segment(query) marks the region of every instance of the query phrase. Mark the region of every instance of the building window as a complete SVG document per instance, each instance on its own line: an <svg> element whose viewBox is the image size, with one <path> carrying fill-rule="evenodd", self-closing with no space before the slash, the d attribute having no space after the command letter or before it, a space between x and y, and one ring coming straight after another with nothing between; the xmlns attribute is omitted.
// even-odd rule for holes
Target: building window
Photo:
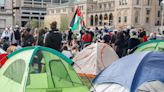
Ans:
<svg viewBox="0 0 164 92"><path fill-rule="evenodd" d="M32 2L24 2L24 4L30 4L31 6Z"/></svg>
<svg viewBox="0 0 164 92"><path fill-rule="evenodd" d="M98 23L98 15L96 15L95 18L95 24L97 27Z"/></svg>
<svg viewBox="0 0 164 92"><path fill-rule="evenodd" d="M99 5L99 9L102 9L102 5L100 3Z"/></svg>
<svg viewBox="0 0 164 92"><path fill-rule="evenodd" d="M50 10L50 14L54 14L54 10Z"/></svg>
<svg viewBox="0 0 164 92"><path fill-rule="evenodd" d="M99 24L101 27L103 23L102 24L103 19L103 15L101 14L99 18L100 21Z"/></svg>
<svg viewBox="0 0 164 92"><path fill-rule="evenodd" d="M147 0L147 5L150 5L150 0Z"/></svg>
<svg viewBox="0 0 164 92"><path fill-rule="evenodd" d="M160 25L160 21L158 20L156 24L155 25L155 26L159 26Z"/></svg>
<svg viewBox="0 0 164 92"><path fill-rule="evenodd" d="M150 10L146 10L146 14L149 15L150 14Z"/></svg>
<svg viewBox="0 0 164 92"><path fill-rule="evenodd" d="M57 8L56 13L60 13L60 9L58 9Z"/></svg>
<svg viewBox="0 0 164 92"><path fill-rule="evenodd" d="M104 20L107 20L108 19L108 15L106 13L104 16Z"/></svg>
<svg viewBox="0 0 164 92"><path fill-rule="evenodd" d="M63 12L66 12L66 8L65 9L64 7Z"/></svg>
<svg viewBox="0 0 164 92"><path fill-rule="evenodd" d="M27 16L21 16L22 19L29 19L31 17Z"/></svg>
<svg viewBox="0 0 164 92"><path fill-rule="evenodd" d="M112 25L113 23L113 14L111 12L109 15L109 25Z"/></svg>
<svg viewBox="0 0 164 92"><path fill-rule="evenodd" d="M108 3L108 8L111 8L111 3Z"/></svg>
<svg viewBox="0 0 164 92"><path fill-rule="evenodd" d="M30 14L30 12L22 12L22 14Z"/></svg>
<svg viewBox="0 0 164 92"><path fill-rule="evenodd" d="M135 16L135 23L138 23L138 16Z"/></svg>
<svg viewBox="0 0 164 92"><path fill-rule="evenodd" d="M121 17L119 17L118 20L119 23L121 23Z"/></svg>
<svg viewBox="0 0 164 92"><path fill-rule="evenodd" d="M161 13L160 15L160 11L158 11L158 17L160 17Z"/></svg>
<svg viewBox="0 0 164 92"><path fill-rule="evenodd" d="M119 5L123 5L122 4L121 0L119 0Z"/></svg>
<svg viewBox="0 0 164 92"><path fill-rule="evenodd" d="M104 5L104 9L106 9L107 8L105 3Z"/></svg>
<svg viewBox="0 0 164 92"><path fill-rule="evenodd" d="M91 15L90 21L90 25L93 26L93 15Z"/></svg>
<svg viewBox="0 0 164 92"><path fill-rule="evenodd" d="M141 0L136 0L136 5L139 5L139 1Z"/></svg>
<svg viewBox="0 0 164 92"><path fill-rule="evenodd" d="M124 16L124 21L126 24L127 20L127 16Z"/></svg>
<svg viewBox="0 0 164 92"><path fill-rule="evenodd" d="M128 4L127 0L122 0L124 1L124 5L127 5Z"/></svg>
<svg viewBox="0 0 164 92"><path fill-rule="evenodd" d="M0 6L0 10L4 10L6 8L4 6Z"/></svg>
<svg viewBox="0 0 164 92"><path fill-rule="evenodd" d="M146 17L146 23L149 23L149 17Z"/></svg>
<svg viewBox="0 0 164 92"><path fill-rule="evenodd" d="M119 0L119 5L127 5L128 4L128 0Z"/></svg>

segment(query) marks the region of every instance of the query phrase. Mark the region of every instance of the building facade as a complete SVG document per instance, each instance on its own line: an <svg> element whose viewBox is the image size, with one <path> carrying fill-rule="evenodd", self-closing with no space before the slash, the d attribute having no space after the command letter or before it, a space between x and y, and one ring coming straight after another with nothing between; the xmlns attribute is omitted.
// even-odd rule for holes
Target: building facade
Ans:
<svg viewBox="0 0 164 92"><path fill-rule="evenodd" d="M59 4L62 3L69 1L67 0L13 0L13 4L14 18L14 23L19 25L23 27L30 21L33 19L36 19L34 20L38 21L39 26L41 26L44 20L44 16L46 15L46 8L48 3L52 4L55 3Z"/></svg>
<svg viewBox="0 0 164 92"><path fill-rule="evenodd" d="M97 2L94 6L90 6L94 8L89 9L88 14L90 21L90 25L93 27L97 26L102 27L106 25L109 26L116 28L119 26L123 26L125 27L129 26L133 26L137 28L145 28L145 30L150 31L155 31L158 29L161 22L161 6L160 4L161 0L99 0L95 1Z"/></svg>
<svg viewBox="0 0 164 92"><path fill-rule="evenodd" d="M0 33L2 33L2 32L5 28L13 25L13 19L12 12L12 8L10 0L1 0L0 5Z"/></svg>
<svg viewBox="0 0 164 92"><path fill-rule="evenodd" d="M69 0L68 2L61 4L48 4L47 11L47 15L45 16L44 25L45 26L49 28L50 28L50 24L54 21L57 21L58 25L58 28L62 31L67 30L69 27L69 25L71 21L74 14L74 0Z"/></svg>
<svg viewBox="0 0 164 92"><path fill-rule="evenodd" d="M138 28L145 28L145 30L150 31L158 31L156 30L160 29L161 21L161 15L162 17L161 8L161 0L78 0L78 2L74 2L74 9L76 5L77 6L79 7L82 13L87 26L89 26L93 28L98 27L102 28L105 26L107 26L111 28L116 28L121 26L124 27L132 26ZM59 9L55 7L48 8L47 10L48 14L48 15L55 16L57 13L53 12L50 13L51 10L56 11ZM60 7L60 11L61 10L65 7ZM74 16L69 15L69 19L70 18ZM58 13L59 16L60 12L58 12Z"/></svg>

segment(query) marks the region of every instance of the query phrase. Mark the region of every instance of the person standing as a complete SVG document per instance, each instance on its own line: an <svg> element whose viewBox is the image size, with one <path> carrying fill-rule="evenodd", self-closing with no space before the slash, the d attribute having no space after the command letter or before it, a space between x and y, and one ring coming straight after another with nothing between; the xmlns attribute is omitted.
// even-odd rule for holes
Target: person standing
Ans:
<svg viewBox="0 0 164 92"><path fill-rule="evenodd" d="M136 48L140 43L140 40L138 39L138 35L136 31L136 29L135 31L134 29L130 31L130 38L128 42L128 54L130 54L134 52Z"/></svg>
<svg viewBox="0 0 164 92"><path fill-rule="evenodd" d="M116 52L120 58L123 57L125 45L125 40L123 31L119 31L116 36L115 45Z"/></svg>
<svg viewBox="0 0 164 92"><path fill-rule="evenodd" d="M73 39L73 36L72 38L73 34L73 33L71 29L70 29L68 33L68 43L70 46Z"/></svg>
<svg viewBox="0 0 164 92"><path fill-rule="evenodd" d="M15 38L16 42L19 46L20 43L21 37L20 29L18 25L16 25L15 28L14 33L13 31Z"/></svg>
<svg viewBox="0 0 164 92"><path fill-rule="evenodd" d="M57 22L55 21L51 23L50 28L51 26L51 31L47 32L45 35L44 42L44 46L47 47L54 49L60 52L61 52L62 44L62 35L57 28Z"/></svg>
<svg viewBox="0 0 164 92"><path fill-rule="evenodd" d="M36 45L43 46L44 46L43 42L45 34L46 33L44 29L39 29L38 36L37 35Z"/></svg>
<svg viewBox="0 0 164 92"><path fill-rule="evenodd" d="M30 34L31 30L30 28L26 28L23 32L22 37L21 35L22 39L21 37L22 42L21 40L21 45L22 47L33 46L34 42L34 38L32 34L31 33Z"/></svg>

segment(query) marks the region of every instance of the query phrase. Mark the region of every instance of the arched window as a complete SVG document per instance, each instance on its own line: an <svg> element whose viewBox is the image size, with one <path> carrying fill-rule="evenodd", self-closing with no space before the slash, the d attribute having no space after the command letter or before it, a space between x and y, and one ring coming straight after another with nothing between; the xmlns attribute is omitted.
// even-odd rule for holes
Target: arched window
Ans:
<svg viewBox="0 0 164 92"><path fill-rule="evenodd" d="M136 11L135 14L135 24L138 24L139 22L139 11Z"/></svg>
<svg viewBox="0 0 164 92"><path fill-rule="evenodd" d="M108 19L108 15L106 14L104 14L104 20L107 20Z"/></svg>
<svg viewBox="0 0 164 92"><path fill-rule="evenodd" d="M113 14L111 12L109 15L109 25L112 25L113 23Z"/></svg>
<svg viewBox="0 0 164 92"><path fill-rule="evenodd" d="M100 14L99 18L100 22L99 20L99 25L102 26L103 15L101 14Z"/></svg>
<svg viewBox="0 0 164 92"><path fill-rule="evenodd" d="M90 20L90 25L93 26L93 18L94 20L93 15L91 15Z"/></svg>
<svg viewBox="0 0 164 92"><path fill-rule="evenodd" d="M95 15L95 24L97 27L98 23L98 15Z"/></svg>

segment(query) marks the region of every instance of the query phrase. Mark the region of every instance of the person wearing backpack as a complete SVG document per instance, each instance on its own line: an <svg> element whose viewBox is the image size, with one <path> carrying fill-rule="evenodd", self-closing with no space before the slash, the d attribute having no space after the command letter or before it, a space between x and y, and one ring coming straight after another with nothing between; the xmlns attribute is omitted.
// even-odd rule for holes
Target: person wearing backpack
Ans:
<svg viewBox="0 0 164 92"><path fill-rule="evenodd" d="M57 22L55 21L51 23L50 28L51 26L51 31L47 32L45 35L44 42L44 46L47 47L54 49L60 52L61 52L62 44L62 35L57 28Z"/></svg>

